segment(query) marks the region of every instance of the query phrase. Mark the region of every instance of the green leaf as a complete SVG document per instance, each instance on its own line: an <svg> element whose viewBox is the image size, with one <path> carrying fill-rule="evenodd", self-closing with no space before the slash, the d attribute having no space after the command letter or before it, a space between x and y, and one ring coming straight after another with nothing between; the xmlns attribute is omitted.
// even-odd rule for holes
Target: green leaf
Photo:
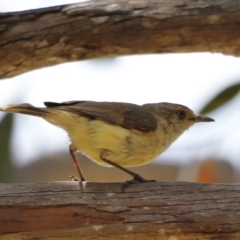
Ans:
<svg viewBox="0 0 240 240"><path fill-rule="evenodd" d="M6 114L0 123L0 182L4 182L6 183L10 181L12 167L11 158L10 147L11 141L11 137L13 126L13 114Z"/></svg>
<svg viewBox="0 0 240 240"><path fill-rule="evenodd" d="M210 112L222 106L228 102L235 96L237 95L240 90L240 83L238 83L233 85L229 87L228 87L221 92L212 99L209 103L204 106L200 112L200 114L205 114Z"/></svg>

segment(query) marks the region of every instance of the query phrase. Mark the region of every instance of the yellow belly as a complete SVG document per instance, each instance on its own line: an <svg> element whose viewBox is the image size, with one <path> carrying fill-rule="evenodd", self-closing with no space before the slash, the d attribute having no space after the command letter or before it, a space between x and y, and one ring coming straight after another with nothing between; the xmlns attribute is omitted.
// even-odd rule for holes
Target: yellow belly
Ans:
<svg viewBox="0 0 240 240"><path fill-rule="evenodd" d="M154 159L162 152L166 149L166 147L162 147L155 133L146 133L134 131L129 130L116 125L111 125L99 120L90 120L84 117L79 117L78 120L66 129L75 148L82 152L94 161L102 165L110 166L101 160L100 156L104 151L104 157L122 166L128 167L135 166L143 165L148 163Z"/></svg>
<svg viewBox="0 0 240 240"><path fill-rule="evenodd" d="M172 141L169 137L170 136L162 133L159 128L158 132L142 132L126 129L116 125L112 125L100 120L91 120L82 116L68 112L59 110L54 115L50 115L45 119L53 124L61 127L67 131L73 145L77 149L89 157L89 158L98 163L105 166L110 166L101 160L100 156L103 152L105 158L125 167L138 166L146 164L152 161L158 156L169 146Z"/></svg>

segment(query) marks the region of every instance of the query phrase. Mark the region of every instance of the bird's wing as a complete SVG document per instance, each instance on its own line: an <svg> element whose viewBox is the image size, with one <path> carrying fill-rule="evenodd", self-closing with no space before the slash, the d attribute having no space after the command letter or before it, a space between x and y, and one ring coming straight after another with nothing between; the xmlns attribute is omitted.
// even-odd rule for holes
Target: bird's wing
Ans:
<svg viewBox="0 0 240 240"><path fill-rule="evenodd" d="M146 110L144 111L143 107L138 105L127 103L98 102L88 101L71 101L69 102L58 103L48 102L44 103L47 108L55 108L78 114L87 117L91 119L98 119L107 122L111 124L119 125L125 128L132 129L145 132L150 132L156 130L157 126L157 121L155 117L150 113Z"/></svg>

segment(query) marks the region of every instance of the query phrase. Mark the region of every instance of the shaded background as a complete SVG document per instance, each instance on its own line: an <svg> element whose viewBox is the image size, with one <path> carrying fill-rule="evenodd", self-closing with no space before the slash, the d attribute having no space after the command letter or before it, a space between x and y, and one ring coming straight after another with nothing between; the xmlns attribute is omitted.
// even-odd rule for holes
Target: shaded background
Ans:
<svg viewBox="0 0 240 240"><path fill-rule="evenodd" d="M184 181L215 182L239 182L240 129L239 131L240 115L239 107L240 99L240 59L220 54L200 53L190 54L170 54L140 55L110 59L102 59L63 64L26 73L11 79L0 81L0 105L27 102L41 107L43 101L55 101L59 102L73 100L118 101L142 104L148 102L172 102L185 105L197 112L204 112L217 121L213 123L197 124L181 136L170 148L151 164L132 169L146 178L169 181L179 180ZM69 139L64 131L40 119L34 117L21 115L12 115L0 113L0 182L26 182L67 180L69 175L77 175L68 152ZM129 176L114 168L105 168L97 165L79 154L80 161L87 180L92 181L125 181ZM0 11L5 12L36 8L72 2L74 1L36 1L10 0L0 2Z"/></svg>

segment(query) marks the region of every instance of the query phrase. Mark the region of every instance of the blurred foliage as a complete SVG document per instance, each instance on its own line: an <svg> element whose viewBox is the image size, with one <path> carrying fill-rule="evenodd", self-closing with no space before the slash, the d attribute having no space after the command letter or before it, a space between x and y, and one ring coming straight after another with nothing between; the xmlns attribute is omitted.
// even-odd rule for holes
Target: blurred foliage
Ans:
<svg viewBox="0 0 240 240"><path fill-rule="evenodd" d="M10 152L11 148L10 146L11 142L11 138L13 126L13 114L6 114L0 123L0 182L5 182L5 183L10 181L11 177L12 164L11 163L11 154Z"/></svg>
<svg viewBox="0 0 240 240"><path fill-rule="evenodd" d="M210 112L222 106L228 102L240 92L240 83L238 83L228 87L215 96L209 103L204 106L200 112L200 114L205 114Z"/></svg>

